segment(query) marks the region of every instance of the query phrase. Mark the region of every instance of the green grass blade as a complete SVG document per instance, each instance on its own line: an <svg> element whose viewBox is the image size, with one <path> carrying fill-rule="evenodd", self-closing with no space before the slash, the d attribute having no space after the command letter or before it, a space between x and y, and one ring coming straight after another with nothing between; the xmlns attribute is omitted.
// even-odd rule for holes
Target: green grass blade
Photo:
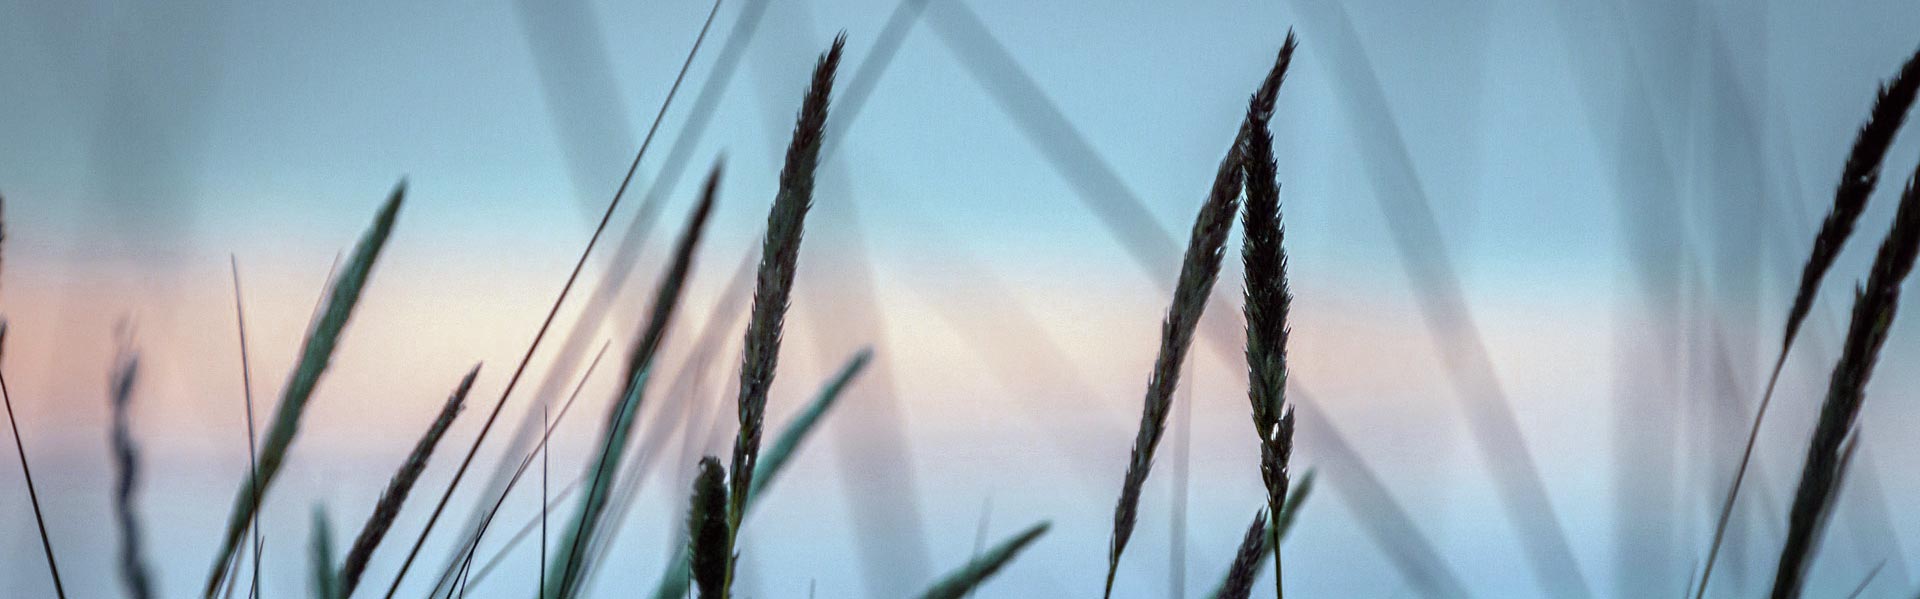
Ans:
<svg viewBox="0 0 1920 599"><path fill-rule="evenodd" d="M998 545L942 579L920 596L924 599L960 599L996 573L1020 553L1023 549L1049 530L1051 523L1043 521Z"/></svg>
<svg viewBox="0 0 1920 599"><path fill-rule="evenodd" d="M305 408L326 369L392 230L405 193L404 180L393 191L379 212L372 226L357 244L346 267L335 281L321 316L308 334L295 367L283 392L258 458L257 486L260 499L264 498L285 459L298 432ZM236 550L257 506L254 485L243 485L238 493L203 593L211 599L226 574L226 563Z"/></svg>
<svg viewBox="0 0 1920 599"><path fill-rule="evenodd" d="M311 548L313 596L317 599L331 599L342 598L346 596L339 583L332 560L333 550L333 542L331 525L323 506L315 506L313 516Z"/></svg>

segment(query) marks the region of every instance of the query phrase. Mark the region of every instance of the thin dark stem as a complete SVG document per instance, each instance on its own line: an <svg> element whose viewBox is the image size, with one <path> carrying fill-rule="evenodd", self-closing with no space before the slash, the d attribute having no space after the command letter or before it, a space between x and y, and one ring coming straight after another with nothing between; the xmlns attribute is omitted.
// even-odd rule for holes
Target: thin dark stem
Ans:
<svg viewBox="0 0 1920 599"><path fill-rule="evenodd" d="M40 538L54 584L57 598L65 599L64 588L59 573L35 487L10 398L5 384L4 375L0 373L0 400L4 400L10 427L13 433L18 457L21 465ZM4 340L5 324L0 322L0 341Z"/></svg>
<svg viewBox="0 0 1920 599"><path fill-rule="evenodd" d="M607 208L526 351L506 384L483 426L432 513L425 527L409 552L387 594L387 599L392 599L463 477L470 467L485 439L495 423L507 399L522 377L540 343L549 331L562 305L582 272L593 249L603 235L611 219L630 185L640 163L655 136L709 29L720 2L716 0L714 8L703 25L657 114Z"/></svg>
<svg viewBox="0 0 1920 599"><path fill-rule="evenodd" d="M232 276L238 343L241 365L247 429L249 465L249 483L254 503L252 525L256 551L258 551L260 532L259 528L260 494L258 477L256 427L250 373L240 278L236 257L230 253L230 268ZM256 552L250 588L256 590L259 586L259 571L260 557ZM335 267L339 263L336 256Z"/></svg>

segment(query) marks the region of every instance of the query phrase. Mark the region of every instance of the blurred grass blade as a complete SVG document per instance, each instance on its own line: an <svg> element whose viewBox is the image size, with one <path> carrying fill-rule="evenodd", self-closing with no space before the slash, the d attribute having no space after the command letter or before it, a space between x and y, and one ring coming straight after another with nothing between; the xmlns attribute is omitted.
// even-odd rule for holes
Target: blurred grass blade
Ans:
<svg viewBox="0 0 1920 599"><path fill-rule="evenodd" d="M257 499L264 499L296 436L308 402L327 367L392 229L405 192L404 180L393 191L378 214L372 227L359 242L346 266L334 284L322 315L310 331L272 419L269 430L260 452L257 483L242 486L237 496L203 593L211 598L225 577L227 561L236 550L257 507Z"/></svg>
<svg viewBox="0 0 1920 599"><path fill-rule="evenodd" d="M797 452L802 442L807 438L852 382L871 360L871 350L863 350L852 358L817 394L812 402L784 428L757 466L752 495L748 498L747 507L751 508L759 494L766 491ZM652 597L656 599L670 599L683 596L688 590L686 547L677 548Z"/></svg>
<svg viewBox="0 0 1920 599"><path fill-rule="evenodd" d="M337 577L341 596L350 596L357 587L375 550L392 526L412 488L424 471L437 445L464 406L464 402L478 375L481 366L477 363L463 378L428 429L417 442L377 502L373 512L359 534L341 566Z"/></svg>
<svg viewBox="0 0 1920 599"><path fill-rule="evenodd" d="M333 548L332 529L324 507L316 505L313 513L311 555L311 569L313 589L313 596L317 599L343 599L350 594L350 590L342 590L332 560Z"/></svg>
<svg viewBox="0 0 1920 599"><path fill-rule="evenodd" d="M1026 547L1049 530L1050 522L1041 522L998 545L942 579L921 595L921 599L960 599L998 572Z"/></svg>
<svg viewBox="0 0 1920 599"><path fill-rule="evenodd" d="M549 565L549 589L542 591L547 597L570 598L576 589L583 562L580 555L598 533L614 478L626 453L634 424L638 419L650 370L685 287L704 228L714 206L721 173L717 163L676 245L673 261L659 284L649 320L630 353L623 392L603 431L600 452L594 463L578 515Z"/></svg>
<svg viewBox="0 0 1920 599"><path fill-rule="evenodd" d="M139 367L139 357L128 348L123 348L110 382L110 401L112 424L111 442L116 472L114 496L115 519L120 532L119 573L128 595L136 599L147 599L153 596L152 583L142 550L142 538L136 507L140 478L140 455L131 433L129 411Z"/></svg>

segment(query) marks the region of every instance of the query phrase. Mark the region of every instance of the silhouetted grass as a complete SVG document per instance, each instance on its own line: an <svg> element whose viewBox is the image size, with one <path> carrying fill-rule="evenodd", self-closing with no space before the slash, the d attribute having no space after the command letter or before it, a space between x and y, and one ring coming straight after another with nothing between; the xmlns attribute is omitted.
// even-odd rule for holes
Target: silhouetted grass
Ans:
<svg viewBox="0 0 1920 599"><path fill-rule="evenodd" d="M1920 252L1920 170L1918 166L1903 194L1892 227L1878 251L1864 286L1858 287L1848 331L1806 453L1806 457L1789 516L1788 535L1779 558L1771 594L1774 599L1792 599L1800 596L1806 570L1832 508L1832 503L1844 471L1846 451L1864 400L1864 390L1896 314L1901 286Z"/></svg>
<svg viewBox="0 0 1920 599"><path fill-rule="evenodd" d="M1243 539L1228 569L1228 574L1221 588L1213 595L1217 599L1248 599L1267 550L1270 546L1269 541L1271 528L1267 523L1267 514L1265 510L1259 510L1256 514Z"/></svg>
<svg viewBox="0 0 1920 599"><path fill-rule="evenodd" d="M333 535L331 525L323 506L316 505L313 511L310 552L310 569L313 598L318 599L328 599L345 598L351 594L351 590L342 587L333 562Z"/></svg>
<svg viewBox="0 0 1920 599"><path fill-rule="evenodd" d="M1721 507L1695 598L1703 598L1708 585L1763 422L1790 350L1811 308L1825 275L1839 256L1880 177L1884 159L1920 90L1920 51L1916 51L1891 81L1882 86L1867 121L1860 129L1834 195L1833 205L1816 234L1788 314L1779 351L1753 419L1740 461Z"/></svg>
<svg viewBox="0 0 1920 599"><path fill-rule="evenodd" d="M109 398L112 417L111 443L116 473L114 499L115 520L120 534L119 567L121 580L129 596L138 599L147 599L153 596L151 577L144 558L142 538L136 507L141 475L141 461L138 447L132 436L130 408L139 368L139 357L129 348L123 347L110 381Z"/></svg>
<svg viewBox="0 0 1920 599"><path fill-rule="evenodd" d="M1242 171L1238 148L1232 148L1222 160L1210 191L1198 214L1162 331L1160 347L1147 387L1140 424L1115 510L1104 596L1110 596L1120 560L1136 522L1140 494L1151 467L1155 451L1163 435L1175 387L1196 327L1216 279L1242 186Z"/></svg>
<svg viewBox="0 0 1920 599"><path fill-rule="evenodd" d="M424 471L433 452L455 418L459 414L480 370L480 365L476 364L461 380L429 427L418 440L376 503L374 510L356 538L340 568L337 579L340 595L351 595L356 588L375 550L398 516L413 486Z"/></svg>

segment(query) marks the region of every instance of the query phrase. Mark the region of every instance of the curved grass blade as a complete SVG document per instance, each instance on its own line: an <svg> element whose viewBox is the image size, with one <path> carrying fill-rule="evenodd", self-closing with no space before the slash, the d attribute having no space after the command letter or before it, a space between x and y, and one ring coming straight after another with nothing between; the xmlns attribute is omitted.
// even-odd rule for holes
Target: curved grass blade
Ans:
<svg viewBox="0 0 1920 599"><path fill-rule="evenodd" d="M942 579L921 595L921 599L961 599L996 573L1020 553L1026 547L1048 531L1051 523L1043 521L1003 542Z"/></svg>
<svg viewBox="0 0 1920 599"><path fill-rule="evenodd" d="M435 448L464 406L464 402L476 379L481 366L477 363L462 379L426 432L420 438L389 483L340 567L337 579L341 596L350 596L357 587L374 552L397 518L412 488L424 471Z"/></svg>
<svg viewBox="0 0 1920 599"><path fill-rule="evenodd" d="M279 470L297 434L307 404L325 371L392 229L405 192L404 180L394 190L378 214L372 227L359 242L340 277L334 284L322 315L310 331L295 367L283 392L258 458L257 482L242 486L235 500L226 530L203 592L206 597L212 597L224 579L227 564Z"/></svg>

